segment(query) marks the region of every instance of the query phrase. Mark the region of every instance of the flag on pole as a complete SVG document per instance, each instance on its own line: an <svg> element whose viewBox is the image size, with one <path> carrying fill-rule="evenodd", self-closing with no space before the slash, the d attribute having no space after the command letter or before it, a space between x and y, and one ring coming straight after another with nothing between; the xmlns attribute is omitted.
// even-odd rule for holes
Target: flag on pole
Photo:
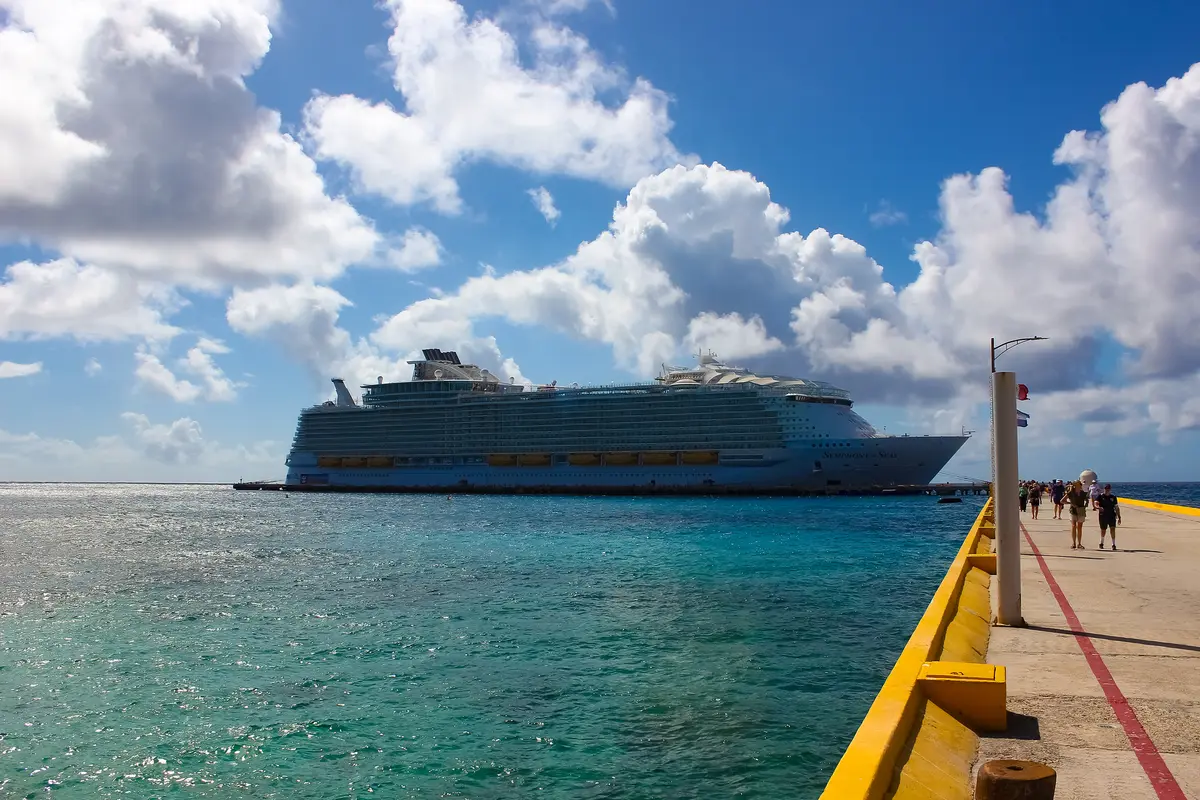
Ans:
<svg viewBox="0 0 1200 800"><path fill-rule="evenodd" d="M1028 425L1029 415L1019 410L1018 409L1016 423L1018 427L1027 427Z"/></svg>
<svg viewBox="0 0 1200 800"><path fill-rule="evenodd" d="M1028 399L1028 387L1023 384L1018 384L1017 391L1017 399L1023 401Z"/></svg>

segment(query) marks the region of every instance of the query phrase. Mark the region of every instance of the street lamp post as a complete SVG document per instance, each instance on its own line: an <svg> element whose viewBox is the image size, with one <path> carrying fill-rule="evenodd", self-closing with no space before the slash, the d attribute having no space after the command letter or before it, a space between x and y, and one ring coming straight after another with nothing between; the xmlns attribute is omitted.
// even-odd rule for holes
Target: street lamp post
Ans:
<svg viewBox="0 0 1200 800"><path fill-rule="evenodd" d="M1023 342L1045 340L1046 337L1024 337L997 344L991 339L993 501L995 512L998 592L996 622L1001 625L1022 626L1020 558L1020 526L1018 494L1017 391L1015 372L997 372L995 364L998 356Z"/></svg>
<svg viewBox="0 0 1200 800"><path fill-rule="evenodd" d="M996 345L995 338L991 338L991 372L996 373L996 359L1012 348L1020 344L1031 341L1045 341L1048 337L1033 336L1014 339Z"/></svg>

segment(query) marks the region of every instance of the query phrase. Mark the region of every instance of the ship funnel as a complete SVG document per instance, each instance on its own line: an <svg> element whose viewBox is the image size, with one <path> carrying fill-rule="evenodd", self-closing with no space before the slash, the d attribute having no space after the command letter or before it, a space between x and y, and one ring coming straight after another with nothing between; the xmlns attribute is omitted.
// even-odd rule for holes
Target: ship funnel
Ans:
<svg viewBox="0 0 1200 800"><path fill-rule="evenodd" d="M331 380L335 387L337 399L336 405L343 407L351 407L356 405L355 401L346 386L343 379L336 378Z"/></svg>

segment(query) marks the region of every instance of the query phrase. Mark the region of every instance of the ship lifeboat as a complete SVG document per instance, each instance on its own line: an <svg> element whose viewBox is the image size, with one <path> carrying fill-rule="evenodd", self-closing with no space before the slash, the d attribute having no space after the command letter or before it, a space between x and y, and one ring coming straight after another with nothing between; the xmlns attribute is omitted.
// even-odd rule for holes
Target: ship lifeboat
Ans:
<svg viewBox="0 0 1200 800"><path fill-rule="evenodd" d="M598 453L571 453L568 457L568 463L574 466L595 466L601 464L601 455Z"/></svg>
<svg viewBox="0 0 1200 800"><path fill-rule="evenodd" d="M368 466L380 468L383 467L392 467L394 462L392 457L380 456L372 456L367 459Z"/></svg>
<svg viewBox="0 0 1200 800"><path fill-rule="evenodd" d="M329 468L334 467L340 467L342 464L342 458L339 456L322 456L317 459L319 467Z"/></svg>
<svg viewBox="0 0 1200 800"><path fill-rule="evenodd" d="M641 463L644 465L675 465L677 460L675 452L669 452L657 451L655 452L645 452L641 453Z"/></svg>
<svg viewBox="0 0 1200 800"><path fill-rule="evenodd" d="M637 453L629 452L610 452L604 454L603 459L606 465L614 466L637 465Z"/></svg>
<svg viewBox="0 0 1200 800"><path fill-rule="evenodd" d="M518 456L518 461L521 466L546 466L550 465L550 454L537 453L535 454L522 454Z"/></svg>
<svg viewBox="0 0 1200 800"><path fill-rule="evenodd" d="M341 460L341 466L344 467L360 467L359 468L367 466L367 459L364 457L343 457Z"/></svg>
<svg viewBox="0 0 1200 800"><path fill-rule="evenodd" d="M690 465L710 465L718 463L718 451L689 451L681 453L681 460L683 464Z"/></svg>
<svg viewBox="0 0 1200 800"><path fill-rule="evenodd" d="M489 466L515 466L517 463L517 457L509 454L492 454L487 457L487 462Z"/></svg>

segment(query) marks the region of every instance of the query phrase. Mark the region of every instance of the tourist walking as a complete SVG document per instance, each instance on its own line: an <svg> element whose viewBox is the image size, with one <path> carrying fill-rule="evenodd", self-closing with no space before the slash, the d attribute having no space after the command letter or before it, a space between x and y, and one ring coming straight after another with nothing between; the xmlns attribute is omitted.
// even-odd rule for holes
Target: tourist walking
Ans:
<svg viewBox="0 0 1200 800"><path fill-rule="evenodd" d="M1034 482L1030 487L1028 499L1031 513L1031 518L1034 520L1038 519L1039 509L1043 488L1041 482Z"/></svg>
<svg viewBox="0 0 1200 800"><path fill-rule="evenodd" d="M1071 524L1072 549L1085 549L1082 543L1083 533L1083 527L1086 515L1086 511L1090 501L1087 492L1080 481L1073 481L1067 491L1064 498L1068 507Z"/></svg>
<svg viewBox="0 0 1200 800"><path fill-rule="evenodd" d="M1065 491L1065 487L1060 479L1055 479L1052 483L1050 489L1051 499L1054 506L1054 510L1053 519L1062 519Z"/></svg>
<svg viewBox="0 0 1200 800"><path fill-rule="evenodd" d="M1101 493L1096 500L1096 507L1098 511L1099 524L1101 533L1100 547L1103 551L1106 531L1111 531L1111 547L1112 551L1117 551L1116 537L1117 533L1116 528L1120 521L1120 510L1117 497L1111 493L1111 484L1105 484Z"/></svg>
<svg viewBox="0 0 1200 800"><path fill-rule="evenodd" d="M1023 482L1019 487L1018 495L1020 512L1026 512L1028 499L1029 490L1027 484Z"/></svg>

